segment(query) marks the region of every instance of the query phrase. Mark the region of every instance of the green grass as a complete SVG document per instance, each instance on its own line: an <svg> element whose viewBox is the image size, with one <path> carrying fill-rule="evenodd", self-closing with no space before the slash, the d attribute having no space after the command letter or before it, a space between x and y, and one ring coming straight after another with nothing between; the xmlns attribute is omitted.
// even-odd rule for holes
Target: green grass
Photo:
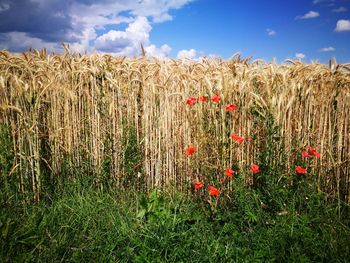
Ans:
<svg viewBox="0 0 350 263"><path fill-rule="evenodd" d="M344 206L339 216L337 207L326 203L323 195L311 190L307 183L299 185L294 193L288 188L285 195L275 196L276 202L272 203L272 207L262 208L259 203L265 196L264 192L247 188L236 178L234 182L236 186L229 198L223 196L214 212L198 193L186 195L178 192L154 190L148 194L125 190L111 189L100 190L85 181L66 182L64 187L47 194L45 199L40 204L28 205L21 202L20 197L1 198L0 229L0 257L2 262L56 262L60 261L79 262L257 262L346 262L350 257L350 227L348 207ZM286 214L279 215L282 210Z"/></svg>

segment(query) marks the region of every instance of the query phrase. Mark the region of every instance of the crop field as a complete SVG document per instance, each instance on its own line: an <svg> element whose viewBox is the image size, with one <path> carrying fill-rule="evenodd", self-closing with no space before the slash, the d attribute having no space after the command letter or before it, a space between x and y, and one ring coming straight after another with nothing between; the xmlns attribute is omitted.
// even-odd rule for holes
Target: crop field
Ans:
<svg viewBox="0 0 350 263"><path fill-rule="evenodd" d="M249 185L254 180L248 169L251 163L259 162L259 153L268 150L273 155L268 162L282 162L286 171L292 175L301 152L310 145L320 153L320 157L307 162L308 168L317 181L319 189L348 203L350 195L350 78L349 65L340 65L332 71L326 65L316 64L305 65L299 62L291 62L285 65L269 64L257 61L240 60L238 55L231 61L205 60L201 62L148 60L144 58L117 58L94 55L86 56L66 54L60 56L39 52L25 53L18 55L2 52L0 58L0 103L1 107L0 124L9 132L12 143L11 148L14 157L10 169L11 177L17 177L19 192L32 194L34 199L39 201L44 178L48 173L54 177L59 177L62 170L82 166L95 176L97 185L107 181L118 186L135 185L149 189L156 186L175 185L181 190L186 188L188 183L208 175L214 175L219 179L227 167L235 165ZM229 137L235 133L245 139L243 143L237 143ZM185 154L185 149L193 145L196 153L190 157ZM266 149L266 143L274 143L276 149ZM231 112L225 106L233 103L234 108ZM268 173L269 163L264 163L264 168ZM212 96L218 96L218 101L213 103ZM187 99L194 98L193 103Z"/></svg>
<svg viewBox="0 0 350 263"><path fill-rule="evenodd" d="M210 262L220 260L227 262L287 261L300 262L346 262L349 257L350 223L350 65L307 64L291 60L281 64L241 58L238 54L230 60L208 59L203 60L132 58L93 54L83 55L67 51L60 55L34 50L18 54L0 50L0 146L1 220L1 257L5 262L42 261L53 259L58 261L165 262Z"/></svg>

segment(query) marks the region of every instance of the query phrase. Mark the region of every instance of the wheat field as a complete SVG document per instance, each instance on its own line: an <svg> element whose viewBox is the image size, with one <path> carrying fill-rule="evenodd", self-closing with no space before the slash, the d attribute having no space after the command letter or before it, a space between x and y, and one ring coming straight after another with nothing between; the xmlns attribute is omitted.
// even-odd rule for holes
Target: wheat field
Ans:
<svg viewBox="0 0 350 263"><path fill-rule="evenodd" d="M274 135L279 144L275 154L276 162L283 159L286 170L291 171L299 150L312 144L322 156L311 164L320 191L350 203L350 65L340 65L332 69L322 63L306 64L296 61L287 61L283 64L270 63L258 60L242 59L237 54L231 60L205 59L200 61L184 60L160 60L143 57L135 58L120 58L99 54L81 55L67 51L60 55L34 50L20 54L0 51L0 124L9 128L14 156L11 171L5 176L17 178L19 192L30 193L39 202L44 177L49 172L51 178L63 176L63 168L68 169L75 166L83 167L96 177L96 185L106 179L118 187L130 183L148 188L171 185L181 189L188 183L201 176L204 168L220 173L224 166L234 164L241 168L248 184L252 183L252 176L244 171L249 164L255 162L266 141L268 123L272 120L277 130ZM184 102L190 97L208 96L209 100L214 94L220 96L221 104L213 106L208 102L190 107ZM233 132L246 138L245 143L238 147L226 136ZM189 159L184 150L190 145L195 145L201 153L195 158ZM234 102L238 109L232 114L227 114L223 105Z"/></svg>

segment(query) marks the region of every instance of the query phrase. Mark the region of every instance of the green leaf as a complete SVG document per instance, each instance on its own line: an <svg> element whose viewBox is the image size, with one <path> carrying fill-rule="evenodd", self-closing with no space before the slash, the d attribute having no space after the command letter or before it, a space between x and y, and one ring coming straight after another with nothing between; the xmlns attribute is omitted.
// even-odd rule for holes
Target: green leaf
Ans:
<svg viewBox="0 0 350 263"><path fill-rule="evenodd" d="M2 234L3 238L6 238L8 235L9 230L11 223L12 225L12 220L9 218L8 218L5 225L4 224L4 228L2 230Z"/></svg>
<svg viewBox="0 0 350 263"><path fill-rule="evenodd" d="M142 219L145 217L146 211L145 209L142 209L138 212L137 217L137 218Z"/></svg>
<svg viewBox="0 0 350 263"><path fill-rule="evenodd" d="M159 190L156 189L152 190L152 191L149 196L149 198L150 202L154 202L157 201L158 197L157 193L158 191Z"/></svg>

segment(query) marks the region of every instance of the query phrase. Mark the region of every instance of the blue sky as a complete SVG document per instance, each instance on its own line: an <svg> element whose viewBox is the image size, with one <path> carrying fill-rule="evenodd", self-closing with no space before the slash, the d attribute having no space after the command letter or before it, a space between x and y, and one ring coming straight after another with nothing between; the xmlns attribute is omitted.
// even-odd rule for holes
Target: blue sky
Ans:
<svg viewBox="0 0 350 263"><path fill-rule="evenodd" d="M186 57L195 59L205 56L217 56L227 59L239 51L243 57L251 56L255 59L259 58L270 61L274 58L280 63L289 58L293 59L298 58L306 62L317 61L325 64L333 55L339 63L350 63L350 0L284 0L238 0L234 1L196 0L85 0L68 1L50 0L0 0L0 49L4 48L16 52L24 51L29 48L45 48L60 52L60 42L69 43L73 51L108 53L115 55L138 56L141 42L149 56L180 58Z"/></svg>
<svg viewBox="0 0 350 263"><path fill-rule="evenodd" d="M248 56L270 60L275 56L279 61L288 58L295 58L297 53L305 55L304 61L317 60L324 62L334 55L341 62L350 62L350 31L335 32L338 19L350 20L349 1L325 1L315 4L311 1L282 1L273 0L265 1L221 1L219 5L213 0L197 0L179 10L172 12L175 20L154 27L151 38L154 43L159 45L165 40L180 49L192 48L203 54L215 54L227 59L239 50L243 56ZM297 16L302 16L311 11L318 12L319 16L306 19L297 19ZM325 48L330 51L320 51Z"/></svg>

